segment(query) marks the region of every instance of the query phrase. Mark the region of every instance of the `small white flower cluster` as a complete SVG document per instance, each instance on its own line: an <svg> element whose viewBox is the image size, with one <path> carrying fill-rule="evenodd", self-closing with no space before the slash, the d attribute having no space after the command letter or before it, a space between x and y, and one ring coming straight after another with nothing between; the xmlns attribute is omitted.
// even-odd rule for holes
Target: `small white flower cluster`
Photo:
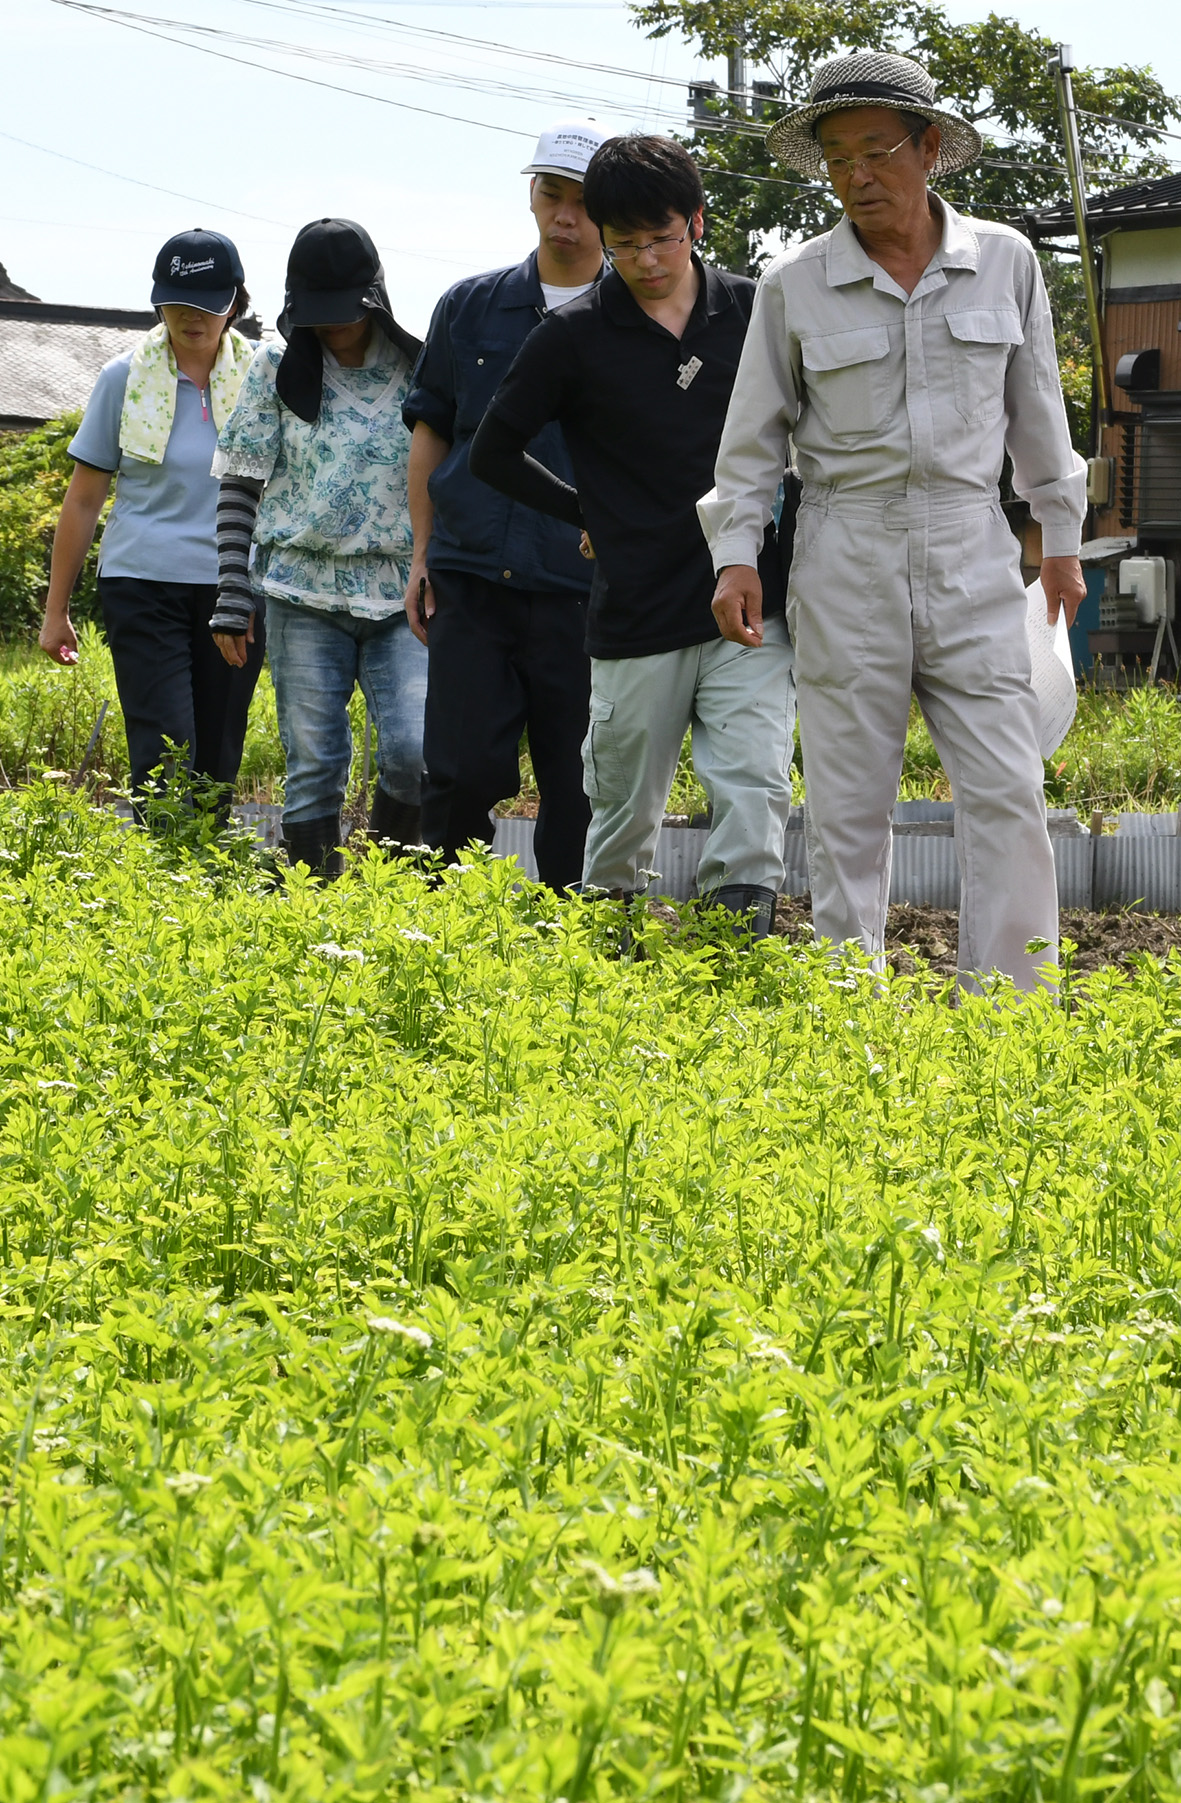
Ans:
<svg viewBox="0 0 1181 1803"><path fill-rule="evenodd" d="M580 1563L580 1568L587 1580L595 1604L605 1615L614 1616L633 1598L659 1596L661 1588L659 1579L650 1568L641 1567L615 1578L595 1561L583 1559Z"/></svg>
<svg viewBox="0 0 1181 1803"><path fill-rule="evenodd" d="M366 1323L368 1330L373 1334L397 1336L424 1352L433 1346L432 1336L423 1329L402 1323L391 1317L385 1316L368 1316Z"/></svg>
<svg viewBox="0 0 1181 1803"><path fill-rule="evenodd" d="M399 929L399 934L403 939L414 943L433 944L432 936L422 931L412 928Z"/></svg>
<svg viewBox="0 0 1181 1803"><path fill-rule="evenodd" d="M354 962L360 964L365 963L365 954L360 948L343 948L333 941L329 941L310 947L311 954L328 962Z"/></svg>
<svg viewBox="0 0 1181 1803"><path fill-rule="evenodd" d="M190 1470L185 1470L165 1478L166 1486L183 1498L190 1498L198 1494L201 1489L211 1484L212 1480L209 1476Z"/></svg>

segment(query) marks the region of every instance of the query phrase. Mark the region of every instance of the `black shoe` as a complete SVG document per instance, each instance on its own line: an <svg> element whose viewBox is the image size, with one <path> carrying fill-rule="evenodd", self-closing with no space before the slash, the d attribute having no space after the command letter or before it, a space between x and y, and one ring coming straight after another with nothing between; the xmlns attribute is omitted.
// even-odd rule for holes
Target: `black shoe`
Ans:
<svg viewBox="0 0 1181 1803"><path fill-rule="evenodd" d="M421 809L418 805L398 800L390 796L379 783L376 788L373 804L369 815L368 836L371 841L378 844L393 842L395 856L408 846L418 846L421 842Z"/></svg>
<svg viewBox="0 0 1181 1803"><path fill-rule="evenodd" d="M763 939L770 935L773 925L776 896L775 890L753 885L725 885L704 899L709 906L722 908L735 916L734 929L737 937L754 940Z"/></svg>
<svg viewBox="0 0 1181 1803"><path fill-rule="evenodd" d="M314 874L331 882L344 873L344 860L341 848L341 817L337 814L292 824L284 823L282 843L290 864L305 864Z"/></svg>

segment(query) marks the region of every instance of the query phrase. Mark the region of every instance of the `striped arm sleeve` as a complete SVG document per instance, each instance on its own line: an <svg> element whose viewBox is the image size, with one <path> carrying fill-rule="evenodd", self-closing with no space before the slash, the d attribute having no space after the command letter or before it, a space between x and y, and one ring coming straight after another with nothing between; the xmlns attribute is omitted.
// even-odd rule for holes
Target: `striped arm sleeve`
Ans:
<svg viewBox="0 0 1181 1803"><path fill-rule="evenodd" d="M262 481L229 474L221 479L217 506L218 592L217 605L210 621L211 631L240 635L246 632L257 604L252 591L249 574L249 556L255 522L264 485Z"/></svg>

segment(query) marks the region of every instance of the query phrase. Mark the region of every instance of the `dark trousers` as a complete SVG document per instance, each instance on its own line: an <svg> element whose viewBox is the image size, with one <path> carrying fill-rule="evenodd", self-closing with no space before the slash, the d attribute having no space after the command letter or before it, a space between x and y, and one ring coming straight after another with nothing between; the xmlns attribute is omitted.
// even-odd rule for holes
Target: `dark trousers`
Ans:
<svg viewBox="0 0 1181 1803"><path fill-rule="evenodd" d="M526 730L541 800L533 843L540 879L559 892L580 881L590 806L584 792L581 748L588 722L590 667L584 648L587 601L571 591L508 591L481 577L450 570L430 571L437 609L429 625L429 663L423 746L427 771L423 795L422 832L424 841L452 858L471 839L491 844L490 807L517 792L521 783L517 748Z"/></svg>
<svg viewBox="0 0 1181 1803"><path fill-rule="evenodd" d="M133 578L99 576L98 589L127 736L133 791L147 790L150 772L165 760L164 739L188 746L187 769L210 785L234 785L242 758L248 711L265 652L265 627L261 609L255 620L255 643L248 647L248 662L241 670L226 664L208 628L217 598L217 585L175 583Z"/></svg>

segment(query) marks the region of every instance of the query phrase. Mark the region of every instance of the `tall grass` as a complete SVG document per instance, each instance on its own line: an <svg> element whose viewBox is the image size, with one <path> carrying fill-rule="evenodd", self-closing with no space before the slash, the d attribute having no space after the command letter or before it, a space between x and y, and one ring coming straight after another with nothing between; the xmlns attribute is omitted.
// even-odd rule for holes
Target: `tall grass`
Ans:
<svg viewBox="0 0 1181 1803"><path fill-rule="evenodd" d="M1118 693L1089 687L1080 693L1077 719L1065 742L1047 766L1047 798L1051 805L1080 808L1172 810L1181 802L1181 709L1175 689L1161 685ZM117 785L127 779L126 749L109 652L97 628L82 628L80 665L61 671L23 646L7 646L0 664L0 764L9 782L24 781L45 769L77 769L104 699L111 703L93 764ZM239 789L246 798L281 798L283 760L269 675L264 669L252 709ZM916 706L907 735L902 784L903 797L950 797L950 789ZM694 776L686 740L669 803L670 812L691 817L706 810L707 798ZM351 706L355 745L361 745L365 707L358 691ZM522 760L525 804L537 796L526 749ZM799 801L805 795L798 744L793 779Z"/></svg>

